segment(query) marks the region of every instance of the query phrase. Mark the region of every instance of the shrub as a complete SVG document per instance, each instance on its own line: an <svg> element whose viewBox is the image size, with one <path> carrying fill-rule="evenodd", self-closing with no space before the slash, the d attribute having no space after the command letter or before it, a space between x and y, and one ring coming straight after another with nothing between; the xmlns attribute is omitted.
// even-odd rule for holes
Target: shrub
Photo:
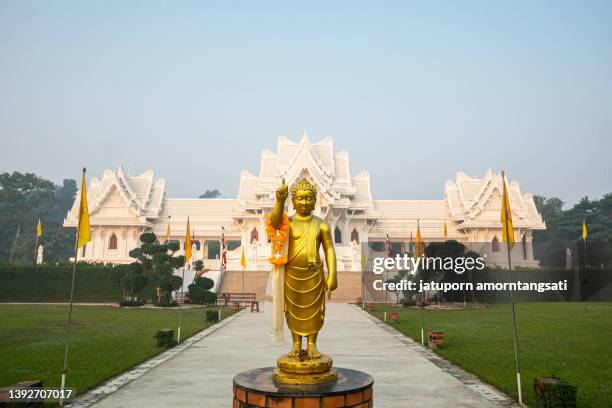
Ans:
<svg viewBox="0 0 612 408"><path fill-rule="evenodd" d="M0 265L0 301L7 302L64 302L69 300L72 274L72 264L56 265L40 265L36 266L10 265ZM76 269L74 297L76 302L115 302L122 297L122 289L119 277L123 275L127 269L128 265L106 265L79 263Z"/></svg>
<svg viewBox="0 0 612 408"><path fill-rule="evenodd" d="M171 329L162 329L157 331L156 335L153 337L156 339L156 343L158 347L164 347L168 348L172 347L176 345L176 341L174 339L174 334L173 336L174 331Z"/></svg>
<svg viewBox="0 0 612 408"><path fill-rule="evenodd" d="M216 304L217 295L215 293L211 292L196 284L192 284L188 286L190 303L195 304Z"/></svg>
<svg viewBox="0 0 612 408"><path fill-rule="evenodd" d="M145 303L144 301L138 300L123 300L119 302L119 306L122 307L139 307L144 305Z"/></svg>
<svg viewBox="0 0 612 408"><path fill-rule="evenodd" d="M177 307L178 305L178 303L176 301L167 299L162 297L160 301L161 302L154 303L156 306L161 307Z"/></svg>
<svg viewBox="0 0 612 408"><path fill-rule="evenodd" d="M148 232L149 233L144 233L140 235L140 241L146 244L151 244L155 243L157 237L156 236L154 233Z"/></svg>
<svg viewBox="0 0 612 408"><path fill-rule="evenodd" d="M566 380L552 376L550 377L539 377L534 380L534 391L536 395L536 408L571 408L576 407L576 401L577 387L569 384Z"/></svg>
<svg viewBox="0 0 612 408"><path fill-rule="evenodd" d="M217 295L214 293L209 291L214 285L214 281L208 278L204 277L198 277L192 284L188 286L189 294L190 298L190 302L194 304L216 304Z"/></svg>
<svg viewBox="0 0 612 408"><path fill-rule="evenodd" d="M219 310L207 310L206 313L206 321L213 322L215 322L219 320Z"/></svg>
<svg viewBox="0 0 612 408"><path fill-rule="evenodd" d="M208 291L209 290L214 287L214 282L212 279L204 277L199 277L195 280L194 284Z"/></svg>

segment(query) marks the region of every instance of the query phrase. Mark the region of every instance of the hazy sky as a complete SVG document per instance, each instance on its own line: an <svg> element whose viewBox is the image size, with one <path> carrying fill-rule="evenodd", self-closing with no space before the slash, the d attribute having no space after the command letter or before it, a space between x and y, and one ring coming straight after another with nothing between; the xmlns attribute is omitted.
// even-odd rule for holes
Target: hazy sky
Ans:
<svg viewBox="0 0 612 408"><path fill-rule="evenodd" d="M612 151L612 1L490 2L258 2L12 1L0 0L0 171L30 171L59 183L63 178L78 178L81 166L87 166L90 176L100 176L104 168L116 168L120 163L132 173L150 168L166 179L169 197L195 197L206 189L218 188L226 198L236 196L241 168L257 173L262 148L275 149L279 134L297 140L307 128L313 141L332 136L336 150L348 149L353 173L369 170L375 198L442 198L444 182L460 170L478 177L488 168L507 170L511 178L519 180L523 190L575 202L582 196L598 197L612 190L610 175Z"/></svg>

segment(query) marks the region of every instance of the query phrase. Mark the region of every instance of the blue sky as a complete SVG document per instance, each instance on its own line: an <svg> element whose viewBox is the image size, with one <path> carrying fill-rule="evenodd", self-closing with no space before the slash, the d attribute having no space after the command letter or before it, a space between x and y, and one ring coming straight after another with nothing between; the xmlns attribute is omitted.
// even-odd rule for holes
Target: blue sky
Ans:
<svg viewBox="0 0 612 408"><path fill-rule="evenodd" d="M370 171L374 198L442 198L444 182L460 170L478 177L488 168L507 170L511 178L521 181L522 190L575 202L582 196L598 197L612 190L609 179L612 150L612 2L311 2L295 4L284 2L36 2L0 0L0 136L0 171L31 171L58 182L65 178L79 178L79 169L86 164L92 177L121 163L133 173L151 168L166 181L169 196L194 197L208 188L218 188L227 197L235 197L241 168L257 172L261 148L274 150L279 134L297 141L306 128L314 141L330 136L337 150L349 150L353 175L364 169Z"/></svg>

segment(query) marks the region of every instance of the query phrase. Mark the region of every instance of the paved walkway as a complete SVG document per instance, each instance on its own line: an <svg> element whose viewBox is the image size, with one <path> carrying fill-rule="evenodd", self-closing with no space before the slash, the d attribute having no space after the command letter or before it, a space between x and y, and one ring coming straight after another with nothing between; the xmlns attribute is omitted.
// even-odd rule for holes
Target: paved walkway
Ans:
<svg viewBox="0 0 612 408"><path fill-rule="evenodd" d="M319 336L319 349L333 357L335 366L363 370L374 377L375 407L488 407L511 406L511 401L495 390L422 348L393 329L377 321L356 307L345 304L328 304L325 326ZM249 369L274 365L277 357L286 352L290 345L288 332L285 346L272 346L268 340L268 314L243 312L230 321L196 340L172 357L145 371L122 387L96 403L94 407L200 407L221 408L231 406L233 376L237 373Z"/></svg>

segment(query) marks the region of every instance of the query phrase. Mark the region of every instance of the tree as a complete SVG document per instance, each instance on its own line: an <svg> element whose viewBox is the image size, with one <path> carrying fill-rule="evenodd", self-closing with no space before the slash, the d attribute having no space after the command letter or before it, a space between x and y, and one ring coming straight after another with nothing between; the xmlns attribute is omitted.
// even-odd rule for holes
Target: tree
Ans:
<svg viewBox="0 0 612 408"><path fill-rule="evenodd" d="M534 242L539 244L536 248L536 258L541 260L541 265L561 267L565 265L565 248L573 248L574 256L578 255L577 262L583 262L578 258L583 256L583 243L581 239L582 224L585 220L588 229L587 252L593 255L588 262L595 265L612 263L612 194L607 194L598 200L591 200L587 197L583 197L580 201L571 208L563 210L563 201L558 198L546 198L539 196L534 197L535 204L546 224L547 229L543 231L534 231Z"/></svg>
<svg viewBox="0 0 612 408"><path fill-rule="evenodd" d="M127 272L120 278L120 282L125 292L124 295L124 300L133 301L142 301L141 291L146 287L149 282L149 277L143 271L139 264L135 264L131 264Z"/></svg>
<svg viewBox="0 0 612 408"><path fill-rule="evenodd" d="M14 172L0 174L0 259L21 263L30 263L34 261L34 249L36 224L40 217L43 224L43 234L39 243L45 246L44 257L46 262L67 261L74 251L74 230L69 230L63 227L63 220L73 203L76 192L76 181L65 179L62 186L55 185L50 181L39 177L32 173L24 173Z"/></svg>
<svg viewBox="0 0 612 408"><path fill-rule="evenodd" d="M475 258L479 256L474 252L468 252L464 245L455 240L448 240L444 242L431 242L425 249L425 258L440 258L444 264L447 259L452 259L455 266L455 258L465 258L469 253L469 257ZM445 269L444 266L434 263L428 268L424 268L418 272L418 278L425 281L430 280L434 280L438 282L467 282L471 276L465 273L458 273L451 269ZM456 296L461 295L465 302L465 292L461 290L461 293L448 292L440 295L449 300L458 300Z"/></svg>
<svg viewBox="0 0 612 408"><path fill-rule="evenodd" d="M216 189L212 190L208 190L208 188L204 193L199 196L198 198L205 199L211 199L215 198L220 197L221 193Z"/></svg>
<svg viewBox="0 0 612 408"><path fill-rule="evenodd" d="M215 302L217 297L216 294L210 291L214 285L214 280L204 277L198 277L188 288L190 296L190 302L197 304L204 304L208 303Z"/></svg>
<svg viewBox="0 0 612 408"><path fill-rule="evenodd" d="M194 282L188 286L190 302L197 304L203 304L216 302L217 295L209 290L214 287L214 280L200 276L204 266L203 261L199 260L194 262L194 268L197 273L194 279Z"/></svg>
<svg viewBox="0 0 612 408"><path fill-rule="evenodd" d="M172 291L180 288L182 284L182 279L173 274L174 269L181 268L185 262L184 256L174 256L179 247L174 243L160 244L156 243L157 238L154 233L144 233L140 236L141 246L129 252L129 256L138 260L130 265L132 265L129 272L132 276L125 279L126 285L134 283L142 283L138 275L141 274L147 276L148 281L155 287L160 289L159 306L173 306L177 304L172 299Z"/></svg>

